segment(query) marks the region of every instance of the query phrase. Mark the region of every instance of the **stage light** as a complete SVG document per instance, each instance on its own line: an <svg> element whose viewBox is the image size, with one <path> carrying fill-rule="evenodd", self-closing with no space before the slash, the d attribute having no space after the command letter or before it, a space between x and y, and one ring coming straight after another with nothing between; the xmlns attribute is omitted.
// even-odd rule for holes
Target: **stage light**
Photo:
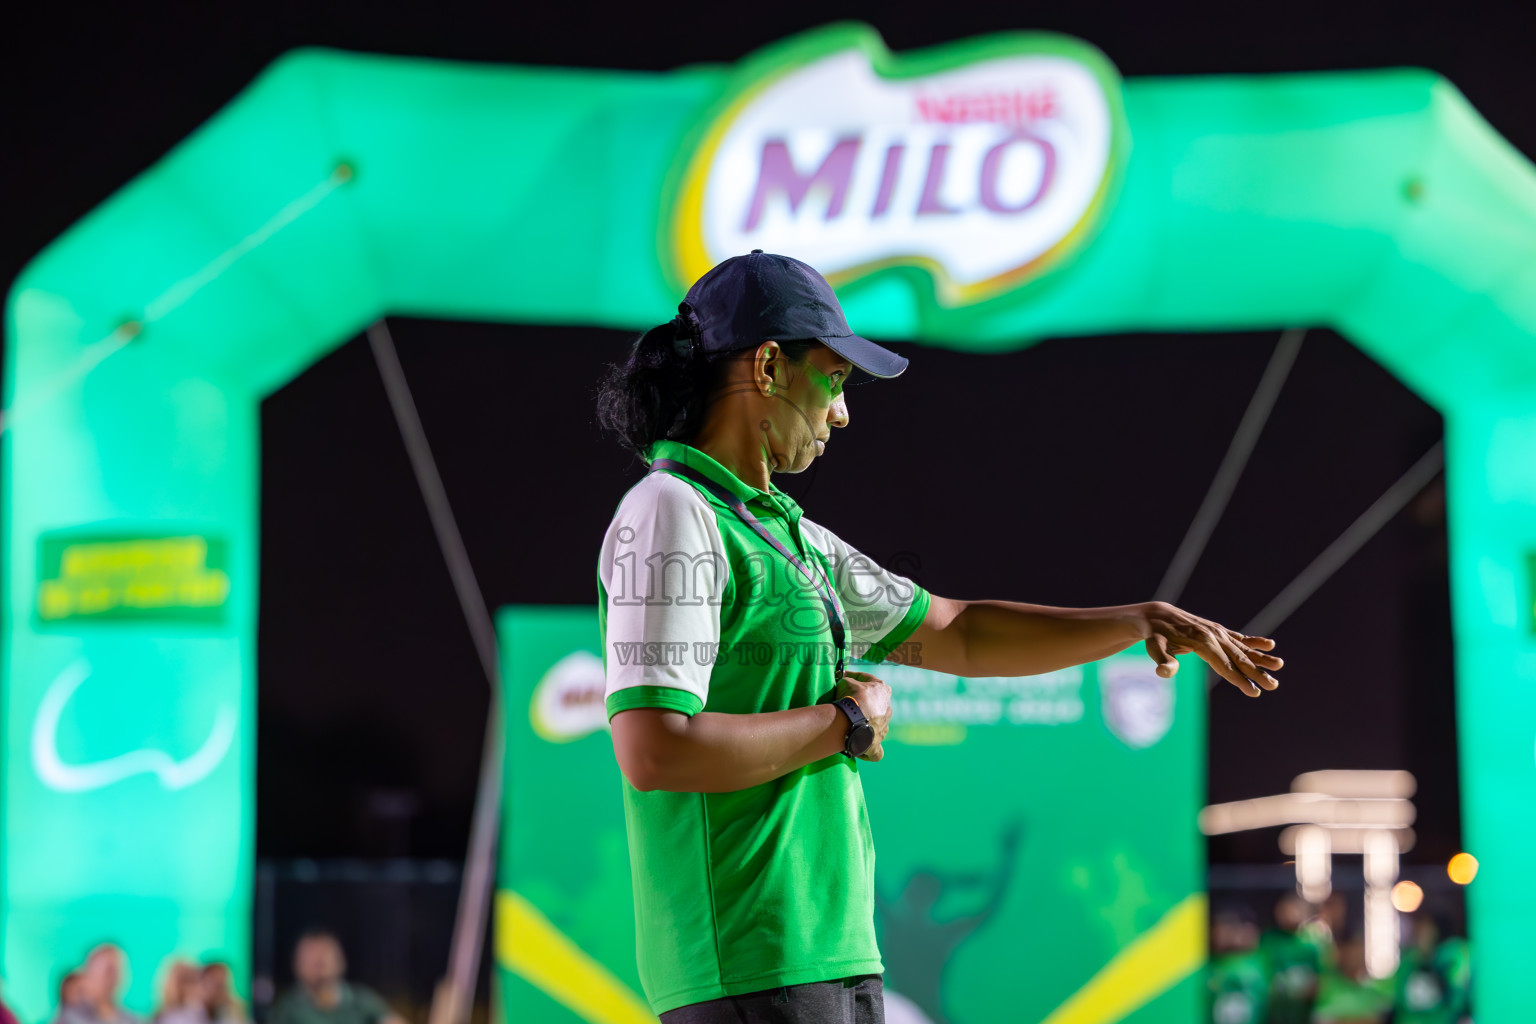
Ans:
<svg viewBox="0 0 1536 1024"><path fill-rule="evenodd" d="M1448 864L1447 871L1451 880L1458 885L1468 885L1475 877L1479 868L1479 864L1476 858L1469 853L1461 852L1452 857Z"/></svg>
<svg viewBox="0 0 1536 1024"><path fill-rule="evenodd" d="M1298 895L1310 903L1322 903L1332 892L1331 873L1332 866L1331 838L1327 829L1314 825L1304 825L1297 830L1295 841L1295 858Z"/></svg>
<svg viewBox="0 0 1536 1024"><path fill-rule="evenodd" d="M1401 770L1322 770L1304 773L1292 779L1292 791L1322 794L1336 798L1371 799L1408 799L1416 794L1416 779L1410 772Z"/></svg>
<svg viewBox="0 0 1536 1024"><path fill-rule="evenodd" d="M1411 913L1417 910L1423 902L1423 891L1420 886L1411 881L1403 880L1394 885L1391 890L1391 901L1394 908L1403 913Z"/></svg>

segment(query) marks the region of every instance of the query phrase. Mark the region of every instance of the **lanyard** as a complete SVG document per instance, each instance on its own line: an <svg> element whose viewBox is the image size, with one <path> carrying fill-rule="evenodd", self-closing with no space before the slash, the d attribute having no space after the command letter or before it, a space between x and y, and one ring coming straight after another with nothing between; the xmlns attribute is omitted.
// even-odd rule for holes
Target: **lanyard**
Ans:
<svg viewBox="0 0 1536 1024"><path fill-rule="evenodd" d="M803 561L768 532L766 528L752 513L741 499L722 486L680 461L660 458L652 462L650 472L663 471L674 473L702 487L728 505L736 515L789 561L811 584L827 613L837 654L835 679L841 681L844 671L845 633L843 622L832 595L832 586L818 562L815 575Z"/></svg>

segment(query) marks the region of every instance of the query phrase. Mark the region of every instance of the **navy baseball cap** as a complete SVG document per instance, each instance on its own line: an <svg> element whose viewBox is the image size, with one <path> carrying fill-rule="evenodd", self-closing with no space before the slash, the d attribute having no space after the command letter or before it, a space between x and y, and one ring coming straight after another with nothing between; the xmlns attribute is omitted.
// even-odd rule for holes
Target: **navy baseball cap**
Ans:
<svg viewBox="0 0 1536 1024"><path fill-rule="evenodd" d="M794 258L753 250L750 254L728 258L703 275L689 290L682 306L696 317L700 349L708 356L757 346L767 340L818 340L859 369L877 378L895 378L907 368L908 359L853 333L831 287L817 270Z"/></svg>

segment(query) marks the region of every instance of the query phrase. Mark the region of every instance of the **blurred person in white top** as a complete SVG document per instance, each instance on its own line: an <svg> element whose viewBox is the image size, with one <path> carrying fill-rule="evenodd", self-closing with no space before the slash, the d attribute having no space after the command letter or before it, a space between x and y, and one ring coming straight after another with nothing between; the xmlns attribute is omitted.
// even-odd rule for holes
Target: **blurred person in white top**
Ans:
<svg viewBox="0 0 1536 1024"><path fill-rule="evenodd" d="M234 992L232 972L227 964L215 961L207 963L201 968L199 991L205 1020L210 1024L243 1024L247 1019L244 1003Z"/></svg>
<svg viewBox="0 0 1536 1024"><path fill-rule="evenodd" d="M183 958L174 958L167 961L164 968L160 1005L153 1018L153 1024L205 1024L206 1020L200 993L200 971L197 965Z"/></svg>
<svg viewBox="0 0 1536 1024"><path fill-rule="evenodd" d="M126 957L120 947L107 943L98 946L91 951L79 972L78 999L61 1007L56 1020L57 1024L141 1024L138 1018L124 1009L119 1001L119 996L127 970Z"/></svg>

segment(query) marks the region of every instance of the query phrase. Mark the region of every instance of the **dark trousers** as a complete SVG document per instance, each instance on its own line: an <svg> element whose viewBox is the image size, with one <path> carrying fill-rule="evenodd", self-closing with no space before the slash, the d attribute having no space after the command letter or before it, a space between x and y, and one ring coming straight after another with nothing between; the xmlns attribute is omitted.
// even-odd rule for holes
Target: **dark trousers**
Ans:
<svg viewBox="0 0 1536 1024"><path fill-rule="evenodd" d="M809 983L771 989L687 1005L663 1013L659 1016L662 1024L885 1024L881 975L866 975L838 980Z"/></svg>

